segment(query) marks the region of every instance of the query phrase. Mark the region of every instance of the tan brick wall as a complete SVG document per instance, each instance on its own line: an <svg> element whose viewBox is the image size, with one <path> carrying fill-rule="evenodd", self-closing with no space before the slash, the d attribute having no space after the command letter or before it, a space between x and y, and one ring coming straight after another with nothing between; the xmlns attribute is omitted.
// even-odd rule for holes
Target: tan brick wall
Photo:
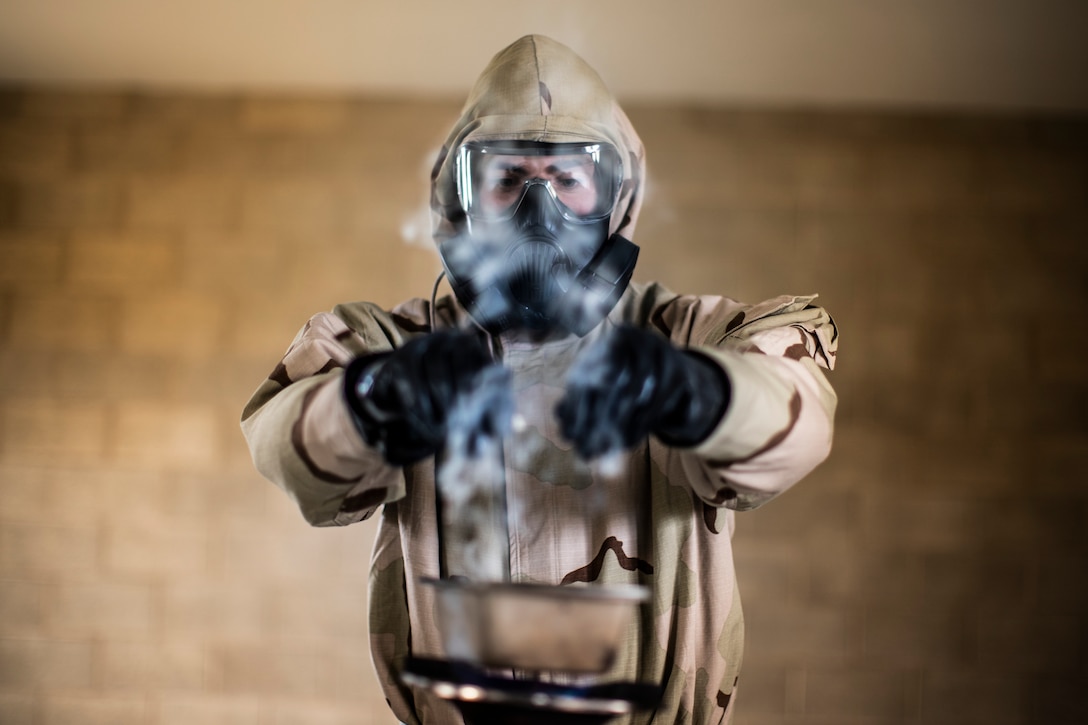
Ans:
<svg viewBox="0 0 1088 725"><path fill-rule="evenodd" d="M385 304L428 293L439 264L426 242L403 242L401 230L421 217L429 161L457 104L357 99L162 95L10 88L0 94L0 721L7 725L250 725L354 725L392 722L372 679L366 644L365 591L372 523L341 530L310 530L284 495L252 471L236 422L242 405L309 315L344 300L366 298ZM750 301L785 292L818 292L841 326L839 429L832 458L792 493L738 520L737 551L750 643L740 690L738 725L1058 725L1088 722L1088 550L1088 368L1081 310L1088 296L1088 119L637 107L629 110L650 148L650 191L637 240L643 247L639 276L693 292L722 293Z"/></svg>

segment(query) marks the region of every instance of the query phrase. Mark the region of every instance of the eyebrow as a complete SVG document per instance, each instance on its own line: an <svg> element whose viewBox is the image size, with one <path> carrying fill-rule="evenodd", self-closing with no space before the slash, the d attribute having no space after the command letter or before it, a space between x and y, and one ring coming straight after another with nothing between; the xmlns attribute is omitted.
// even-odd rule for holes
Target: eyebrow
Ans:
<svg viewBox="0 0 1088 725"><path fill-rule="evenodd" d="M553 172L567 172L573 169L583 168L586 164L581 161L572 159L565 162L558 161L553 163L546 168L546 171Z"/></svg>
<svg viewBox="0 0 1088 725"><path fill-rule="evenodd" d="M588 165L584 159L576 159L558 160L553 162L543 169L548 173L558 173L567 172L573 169L577 169L582 168ZM506 172L518 172L527 173L525 164L523 163L508 161L499 161L496 165L499 170Z"/></svg>

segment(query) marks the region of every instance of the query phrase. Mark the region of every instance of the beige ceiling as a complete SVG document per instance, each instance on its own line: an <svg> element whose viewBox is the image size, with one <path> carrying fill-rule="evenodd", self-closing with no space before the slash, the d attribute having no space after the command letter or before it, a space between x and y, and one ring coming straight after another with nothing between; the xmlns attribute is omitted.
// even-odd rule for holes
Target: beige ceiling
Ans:
<svg viewBox="0 0 1088 725"><path fill-rule="evenodd" d="M518 0L396 0L0 0L0 80L57 84L102 84L183 90L338 91L390 94L461 96L493 53L522 34L536 32L554 36L582 53L620 96L629 99L789 105L846 105L1028 110L1088 111L1088 0L593 0L571 0L547 3Z"/></svg>

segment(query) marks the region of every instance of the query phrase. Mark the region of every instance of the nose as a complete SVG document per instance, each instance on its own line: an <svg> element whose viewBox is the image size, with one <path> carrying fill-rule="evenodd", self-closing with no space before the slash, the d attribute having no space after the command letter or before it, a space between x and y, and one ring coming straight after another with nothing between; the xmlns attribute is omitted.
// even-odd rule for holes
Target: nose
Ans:
<svg viewBox="0 0 1088 725"><path fill-rule="evenodd" d="M518 216L524 227L535 226L541 226L549 229L556 223L554 218L559 212L547 187L549 182L542 179L532 179L526 182L527 186Z"/></svg>

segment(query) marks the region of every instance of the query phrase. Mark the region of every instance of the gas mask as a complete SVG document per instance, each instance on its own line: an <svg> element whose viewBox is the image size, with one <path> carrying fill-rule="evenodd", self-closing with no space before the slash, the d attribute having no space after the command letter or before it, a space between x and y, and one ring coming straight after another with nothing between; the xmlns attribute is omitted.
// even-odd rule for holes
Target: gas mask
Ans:
<svg viewBox="0 0 1088 725"><path fill-rule="evenodd" d="M630 281L639 248L619 235L607 234L624 173L615 149L604 143L471 142L458 149L457 166L458 199L466 216L462 234L440 243L440 254L455 295L479 324L492 333L518 328L547 331L558 327L581 336L593 328L610 312Z"/></svg>

